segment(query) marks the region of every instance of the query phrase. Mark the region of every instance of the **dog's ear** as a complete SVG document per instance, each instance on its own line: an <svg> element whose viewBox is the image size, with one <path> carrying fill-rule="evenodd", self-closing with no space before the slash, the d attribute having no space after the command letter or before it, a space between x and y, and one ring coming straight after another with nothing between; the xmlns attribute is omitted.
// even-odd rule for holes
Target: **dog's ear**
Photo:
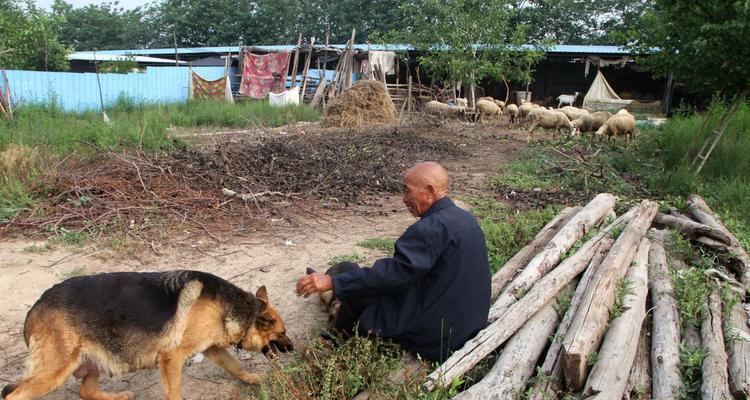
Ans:
<svg viewBox="0 0 750 400"><path fill-rule="evenodd" d="M265 287L266 286L262 286L256 291L255 298L257 303L259 307L258 306L260 314L261 313L265 311L268 305L268 300L267 291Z"/></svg>

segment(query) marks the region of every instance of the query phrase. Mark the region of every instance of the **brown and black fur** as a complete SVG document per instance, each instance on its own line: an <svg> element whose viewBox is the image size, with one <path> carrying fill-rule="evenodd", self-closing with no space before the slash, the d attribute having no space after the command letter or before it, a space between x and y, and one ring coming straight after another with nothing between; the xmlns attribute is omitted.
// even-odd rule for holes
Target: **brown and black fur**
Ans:
<svg viewBox="0 0 750 400"><path fill-rule="evenodd" d="M181 400L181 371L185 360L192 355L201 352L233 376L248 383L259 383L259 377L243 370L239 363L226 349L233 345L251 351L291 351L292 344L285 334L285 326L277 312L269 305L265 286L258 289L255 296L216 276L204 272L183 270L159 273L113 273L71 278L56 285L46 291L28 313L24 328L24 338L29 349L28 370L20 382L5 387L1 395L8 400L33 399L55 390L72 374L81 379L80 397L92 400L125 400L134 397L130 392L106 393L99 390L98 383L99 374L116 375L141 369L159 367L167 400Z"/></svg>

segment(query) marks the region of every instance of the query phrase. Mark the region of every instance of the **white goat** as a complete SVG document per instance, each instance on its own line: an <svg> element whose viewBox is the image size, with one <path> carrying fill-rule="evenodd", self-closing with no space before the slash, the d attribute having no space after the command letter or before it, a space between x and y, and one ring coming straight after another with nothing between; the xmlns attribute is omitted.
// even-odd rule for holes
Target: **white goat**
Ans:
<svg viewBox="0 0 750 400"><path fill-rule="evenodd" d="M571 106L575 106L575 101L576 103L577 98L580 94L580 92L574 92L574 94L573 95L565 94L561 94L561 95L557 97L558 104L558 108L561 108L563 104L567 104Z"/></svg>

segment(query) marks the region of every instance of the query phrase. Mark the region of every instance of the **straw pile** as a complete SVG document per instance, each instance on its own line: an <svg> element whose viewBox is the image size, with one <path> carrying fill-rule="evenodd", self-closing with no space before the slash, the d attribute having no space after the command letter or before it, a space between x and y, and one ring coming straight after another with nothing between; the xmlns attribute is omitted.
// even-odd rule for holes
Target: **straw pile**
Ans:
<svg viewBox="0 0 750 400"><path fill-rule="evenodd" d="M366 125L384 125L396 122L396 110L384 85L377 81L361 81L334 98L326 110L323 125L329 127L356 127Z"/></svg>

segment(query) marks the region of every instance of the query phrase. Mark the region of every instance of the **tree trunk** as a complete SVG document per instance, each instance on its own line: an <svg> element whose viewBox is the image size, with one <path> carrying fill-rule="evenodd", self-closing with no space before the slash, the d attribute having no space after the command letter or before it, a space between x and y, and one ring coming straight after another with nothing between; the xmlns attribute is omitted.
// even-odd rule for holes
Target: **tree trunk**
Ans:
<svg viewBox="0 0 750 400"><path fill-rule="evenodd" d="M640 337L638 343L638 347L635 359L632 366L624 397L625 400L646 400L652 398L652 370L650 358L651 354L651 344L650 346L651 335L650 328L651 324L647 315L642 326Z"/></svg>
<svg viewBox="0 0 750 400"><path fill-rule="evenodd" d="M534 368L558 322L559 318L554 306L556 302L552 300L529 320L513 336L504 347L499 357L492 368L481 381L453 398L455 400L501 400L519 398L528 379L534 372Z"/></svg>
<svg viewBox="0 0 750 400"><path fill-rule="evenodd" d="M698 223L694 221L660 213L657 213L654 219L655 223L675 229L688 238L696 239L700 237L709 237L726 244L730 244L731 238L721 231L713 228L704 224Z"/></svg>
<svg viewBox="0 0 750 400"><path fill-rule="evenodd" d="M747 324L748 316L743 304L738 302L734 306L727 327L727 341L726 345L729 358L729 364L730 390L735 399L745 399L750 398L750 343L746 339L750 334L750 330ZM740 337L745 335L745 339Z"/></svg>
<svg viewBox="0 0 750 400"><path fill-rule="evenodd" d="M568 309L556 332L555 337L547 352L546 356L539 373L547 378L546 379L538 380L532 388L531 393L527 400L549 400L557 398L560 391L563 390L562 377L563 373L562 364L562 338L567 334L572 318L579 306L583 294L590 283L596 269L607 254L614 240L608 237L604 237L596 254L592 259L576 288Z"/></svg>
<svg viewBox="0 0 750 400"><path fill-rule="evenodd" d="M527 245L517 253L500 268L492 277L492 297L494 298L507 284L520 271L554 236L581 208L579 207L568 207L563 210L552 220L546 225L542 229L535 237L532 242Z"/></svg>
<svg viewBox="0 0 750 400"><path fill-rule="evenodd" d="M669 235L668 231L660 231L652 229L654 239L649 254L649 282L652 305L652 345L651 362L653 370L653 385L652 394L655 399L668 399L676 397L676 390L683 386L679 368L680 321L674 294L674 288L669 269L664 244Z"/></svg>
<svg viewBox="0 0 750 400"><path fill-rule="evenodd" d="M593 367L585 386L584 393L588 398L603 400L621 400L625 392L638 348L639 338L646 312L646 300L648 292L648 253L650 246L648 239L642 237L639 243L633 265L628 262L629 269L625 278L629 283L631 294L624 294L622 304L624 310L621 315L611 321L598 354L598 360ZM610 254L616 250L616 242Z"/></svg>
<svg viewBox="0 0 750 400"><path fill-rule="evenodd" d="M691 195L688 199L688 208L697 221L722 232L729 237L730 241L729 251L739 264L736 268L740 282L746 290L750 290L750 280L748 276L748 268L750 268L750 258L745 250L737 239L721 222L711 209L701 197L697 195Z"/></svg>
<svg viewBox="0 0 750 400"><path fill-rule="evenodd" d="M729 386L727 366L728 361L724 346L724 338L722 326L721 303L721 297L720 290L718 287L713 289L708 298L708 306L704 313L704 318L701 327L701 336L704 348L708 353L702 364L702 369L703 383L701 388L702 400L728 400L732 397L729 392Z"/></svg>
<svg viewBox="0 0 750 400"><path fill-rule="evenodd" d="M528 264L503 291L490 309L489 320L493 321L507 310L509 306L525 294L532 285L556 266L559 262L562 255L566 252L596 224L603 220L609 211L614 207L615 199L613 195L604 193L596 196L567 223L560 230Z"/></svg>
<svg viewBox="0 0 750 400"><path fill-rule="evenodd" d="M635 214L635 209L624 214L594 237L583 245L579 251L562 262L559 266L537 282L525 296L511 306L508 311L473 338L466 342L462 348L455 352L439 367L428 376L424 386L425 390L434 390L438 385L443 386L450 383L453 379L461 376L508 339L532 316L558 294L572 279L583 271L604 243L604 238L608 236L613 229L621 227L633 218Z"/></svg>
<svg viewBox="0 0 750 400"><path fill-rule="evenodd" d="M621 234L613 245L609 254L595 274L591 284L585 293L578 313L574 316L570 329L563 342L564 352L564 371L568 387L579 391L585 383L588 357L598 348L605 331L609 316L609 310L614 302L618 281L623 278L635 255L638 248L658 209L658 204L652 201L644 200L637 208L637 214Z"/></svg>

